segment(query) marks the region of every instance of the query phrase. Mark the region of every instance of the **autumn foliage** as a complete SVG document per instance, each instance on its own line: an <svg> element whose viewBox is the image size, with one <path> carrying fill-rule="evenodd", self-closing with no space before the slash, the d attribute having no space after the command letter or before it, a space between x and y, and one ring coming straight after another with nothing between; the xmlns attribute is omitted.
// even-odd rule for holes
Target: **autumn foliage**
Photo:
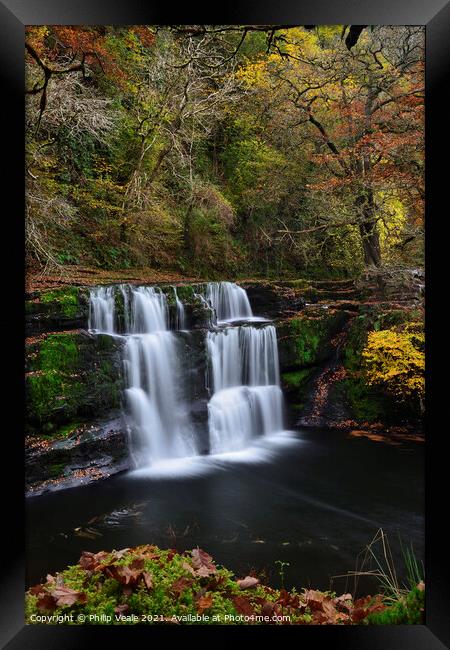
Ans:
<svg viewBox="0 0 450 650"><path fill-rule="evenodd" d="M397 399L404 401L408 400L421 402L424 397L425 383L424 372L425 366L423 325L419 323L411 323L400 329L388 329L369 332L367 345L362 353L367 380L370 385L378 386Z"/></svg>
<svg viewBox="0 0 450 650"><path fill-rule="evenodd" d="M89 625L89 614L110 616L113 624L127 622L126 617L137 617L132 622L152 622L172 624L198 621L198 615L207 616L200 621L210 623L347 625L367 623L370 616L390 611L382 594L354 599L350 593L338 595L307 588L301 591L271 588L263 585L257 577L252 575L236 580L231 572L217 565L209 554L198 548L182 553L171 550L164 551L153 545L144 545L135 548L109 552L83 552L78 564L54 576L48 575L45 583L31 587L27 593L27 618L30 623L37 614L75 614L84 614Z"/></svg>

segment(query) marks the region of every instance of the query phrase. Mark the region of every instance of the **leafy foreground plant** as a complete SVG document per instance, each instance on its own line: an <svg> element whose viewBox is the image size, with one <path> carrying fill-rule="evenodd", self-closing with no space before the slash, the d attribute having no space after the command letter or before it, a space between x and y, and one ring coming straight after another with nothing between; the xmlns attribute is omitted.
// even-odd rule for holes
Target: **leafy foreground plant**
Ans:
<svg viewBox="0 0 450 650"><path fill-rule="evenodd" d="M424 593L420 587L413 590L402 609L387 606L382 595L370 596L354 601L350 593L338 596L334 593L311 590L295 591L279 590L260 584L258 578L251 576L236 580L231 572L215 564L210 555L198 548L180 554L173 550L162 550L155 546L143 545L135 548L109 552L83 552L78 564L70 567L54 576L48 575L45 583L34 586L26 593L26 623L107 624L173 624L320 624L415 623L420 621Z"/></svg>

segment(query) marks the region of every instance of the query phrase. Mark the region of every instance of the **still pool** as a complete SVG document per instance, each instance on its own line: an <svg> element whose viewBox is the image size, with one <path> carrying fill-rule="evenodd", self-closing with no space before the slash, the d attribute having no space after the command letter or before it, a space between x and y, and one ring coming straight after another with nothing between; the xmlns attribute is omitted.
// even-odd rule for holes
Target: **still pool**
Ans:
<svg viewBox="0 0 450 650"><path fill-rule="evenodd" d="M77 562L83 550L117 549L148 543L183 550L199 546L240 577L253 570L263 574L266 581L274 586L298 587L331 588L339 592L354 588L351 580L332 577L355 569L358 556L381 528L388 536L399 578L404 576L401 543L412 546L420 562L424 553L424 444L410 441L394 446L364 438L351 438L345 433L326 430L298 430L274 435L254 448L241 453L172 462L149 471L129 472L92 485L65 490L27 499L27 585L34 584L69 564ZM376 588L360 582L358 591Z"/></svg>

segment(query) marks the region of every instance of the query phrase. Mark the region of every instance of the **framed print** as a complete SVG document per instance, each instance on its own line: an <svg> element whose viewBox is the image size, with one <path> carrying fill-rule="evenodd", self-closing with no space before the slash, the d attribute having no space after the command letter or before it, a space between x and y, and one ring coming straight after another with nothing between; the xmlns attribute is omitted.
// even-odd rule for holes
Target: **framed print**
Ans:
<svg viewBox="0 0 450 650"><path fill-rule="evenodd" d="M4 556L1 617L4 648L85 647L118 633L124 643L137 634L184 642L192 632L233 641L235 633L250 643L264 634L312 644L318 639L347 648L444 648L449 641L444 495L445 477L445 380L442 298L436 287L445 274L445 218L437 198L447 184L439 154L445 155L447 44L450 10L441 0L419 8L404 2L372 6L344 2L225 8L214 16L191 7L176 13L154 4L42 3L2 1L2 48L6 146L4 194L12 207L5 210L4 331L7 389L4 410L10 421L5 427Z"/></svg>

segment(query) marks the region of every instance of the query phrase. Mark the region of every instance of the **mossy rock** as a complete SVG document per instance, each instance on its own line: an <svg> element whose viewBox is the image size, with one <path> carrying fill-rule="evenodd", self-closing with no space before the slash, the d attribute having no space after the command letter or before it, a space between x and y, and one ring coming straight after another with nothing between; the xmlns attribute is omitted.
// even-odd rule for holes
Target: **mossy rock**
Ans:
<svg viewBox="0 0 450 650"><path fill-rule="evenodd" d="M45 435L52 435L63 425L78 418L105 413L120 405L122 384L120 356L118 352L121 342L107 335L91 336L79 332L53 333L32 345L28 351L26 384L27 396L27 420L30 427Z"/></svg>
<svg viewBox="0 0 450 650"><path fill-rule="evenodd" d="M73 329L87 326L89 311L89 290L84 287L71 286L65 288L42 291L33 294L33 300L27 300L25 304L26 330L30 334L46 331L52 331L64 329Z"/></svg>
<svg viewBox="0 0 450 650"><path fill-rule="evenodd" d="M287 402L292 410L299 413L304 409L311 389L311 381L315 374L315 367L288 372L281 373L281 382Z"/></svg>
<svg viewBox="0 0 450 650"><path fill-rule="evenodd" d="M350 418L359 422L374 422L386 420L387 416L391 411L387 403L385 396L378 390L373 387L369 386L361 375L356 374L349 376L334 386L334 395L335 401L339 397L342 401L348 407Z"/></svg>
<svg viewBox="0 0 450 650"><path fill-rule="evenodd" d="M370 614L367 618L367 623L373 625L424 625L425 595L425 590L415 586L407 595L401 598L390 607L383 611Z"/></svg>
<svg viewBox="0 0 450 650"><path fill-rule="evenodd" d="M122 624L158 624L162 623L239 625L286 622L278 614L286 612L285 602L291 597L295 605L301 599L295 590L289 593L284 590L274 589L251 579L248 588L239 583L231 571L214 563L212 558L200 549L179 553L172 549L163 550L153 545L143 545L138 547L117 552L83 553L79 564L70 566L55 577L47 576L47 582L28 589L25 600L26 623L48 623L48 612L54 617L73 614L74 623L89 625ZM288 611L290 623L310 623L312 619L310 609L291 606ZM58 588L61 584L75 596L70 602L59 600ZM128 588L124 589L126 579Z"/></svg>
<svg viewBox="0 0 450 650"><path fill-rule="evenodd" d="M333 352L331 341L333 335L339 331L348 319L346 312L329 310L319 307L305 308L297 317L278 323L277 328L281 370L289 370L300 369L317 365L328 359Z"/></svg>

